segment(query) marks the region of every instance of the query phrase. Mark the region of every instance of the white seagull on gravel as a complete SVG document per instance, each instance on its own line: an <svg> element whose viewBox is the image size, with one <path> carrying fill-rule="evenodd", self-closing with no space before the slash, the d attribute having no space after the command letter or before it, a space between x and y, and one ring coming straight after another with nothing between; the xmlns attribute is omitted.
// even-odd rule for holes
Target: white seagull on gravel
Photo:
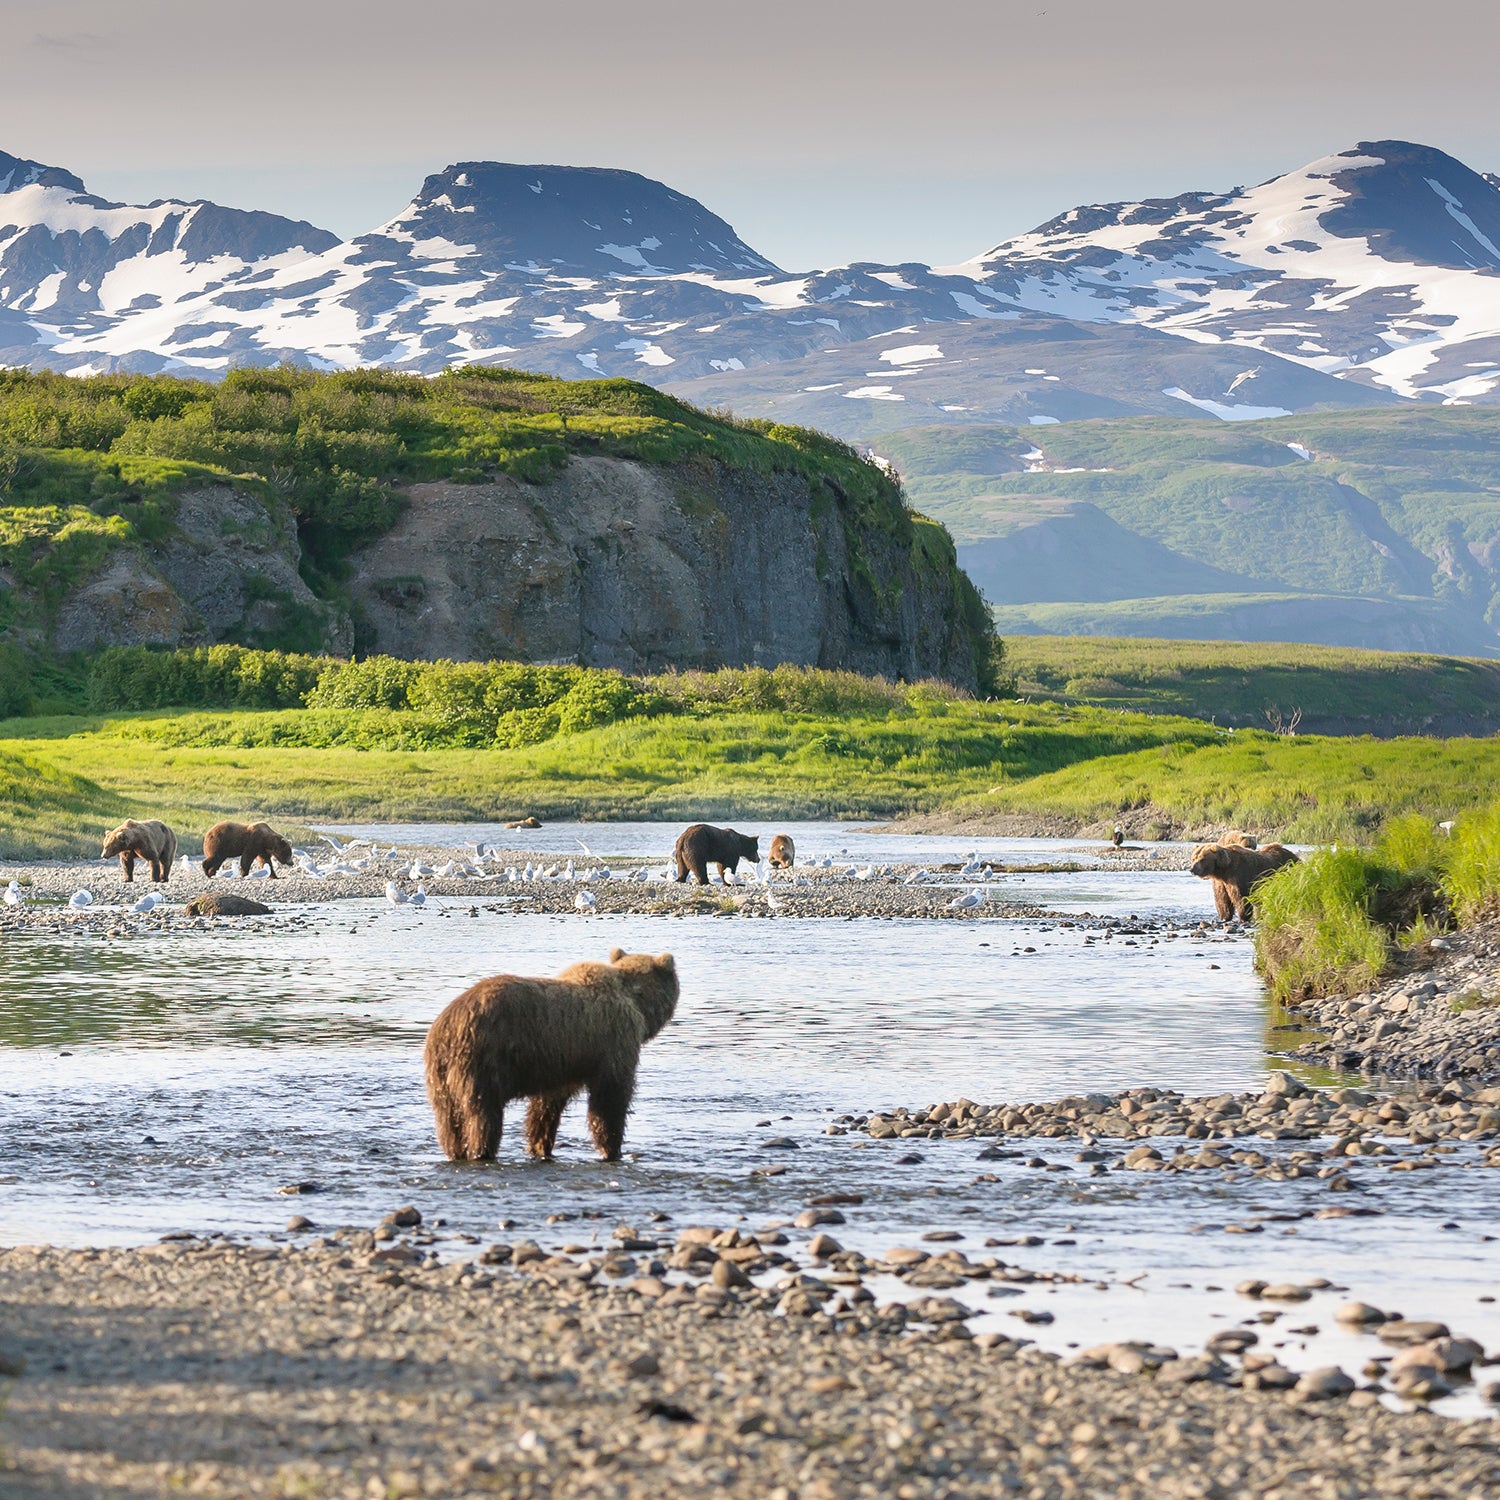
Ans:
<svg viewBox="0 0 1500 1500"><path fill-rule="evenodd" d="M148 913L164 901L164 897L157 893L151 892L141 897L132 907L132 911L138 914Z"/></svg>
<svg viewBox="0 0 1500 1500"><path fill-rule="evenodd" d="M409 898L393 881L388 881L385 886L385 895L388 902L393 906L398 906L407 903Z"/></svg>
<svg viewBox="0 0 1500 1500"><path fill-rule="evenodd" d="M984 904L985 898L984 892L976 887L967 893L954 898L948 904L948 909L961 910L970 910Z"/></svg>
<svg viewBox="0 0 1500 1500"><path fill-rule="evenodd" d="M26 896L21 890L17 879L11 879L4 892L3 898L5 905L16 906L24 903Z"/></svg>
<svg viewBox="0 0 1500 1500"><path fill-rule="evenodd" d="M80 909L90 906L93 902L93 897L87 889L80 889L71 895L68 903L71 908Z"/></svg>
<svg viewBox="0 0 1500 1500"><path fill-rule="evenodd" d="M581 912L586 912L594 910L596 905L596 899L591 891L585 890L577 895L574 902L574 908Z"/></svg>

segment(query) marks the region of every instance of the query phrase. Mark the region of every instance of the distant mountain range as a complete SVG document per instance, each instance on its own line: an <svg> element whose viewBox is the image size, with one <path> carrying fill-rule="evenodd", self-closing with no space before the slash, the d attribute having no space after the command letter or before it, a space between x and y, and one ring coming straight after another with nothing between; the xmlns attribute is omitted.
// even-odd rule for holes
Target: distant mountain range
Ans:
<svg viewBox="0 0 1500 1500"><path fill-rule="evenodd" d="M304 362L322 369L374 363L428 373L461 362L507 363L569 376L630 375L711 405L818 425L854 438L932 423L1042 423L1100 416L1196 413L1234 419L1329 408L1428 402L1500 403L1500 183L1432 148L1391 141L1360 144L1254 188L1076 209L957 267L865 263L789 275L696 201L632 172L468 161L429 177L411 203L388 223L352 240L272 214L167 200L136 208L93 197L70 171L0 154L0 363L70 371L172 371L213 376L238 363Z"/></svg>

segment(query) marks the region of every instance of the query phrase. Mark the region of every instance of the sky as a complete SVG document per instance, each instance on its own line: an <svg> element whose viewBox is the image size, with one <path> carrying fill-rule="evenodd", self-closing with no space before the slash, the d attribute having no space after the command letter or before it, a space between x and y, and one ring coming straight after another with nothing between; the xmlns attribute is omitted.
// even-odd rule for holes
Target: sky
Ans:
<svg viewBox="0 0 1500 1500"><path fill-rule="evenodd" d="M569 0L563 5L471 0L0 0L0 150L74 171L95 193L128 202L192 196L308 219L345 236L363 232L399 212L429 172L474 159L628 167L695 196L774 262L793 270L858 261L956 263L1075 205L1252 184L1363 139L1411 139L1442 148L1479 170L1500 171L1500 117L1493 108L1493 67L1500 31L1497 0L1262 0L1237 7L1209 0L737 0Z"/></svg>

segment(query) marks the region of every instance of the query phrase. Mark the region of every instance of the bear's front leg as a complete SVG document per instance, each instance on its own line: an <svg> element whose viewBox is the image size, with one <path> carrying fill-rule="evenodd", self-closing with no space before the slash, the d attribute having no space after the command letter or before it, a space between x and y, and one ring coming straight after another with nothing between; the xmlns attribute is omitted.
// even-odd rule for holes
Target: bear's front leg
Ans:
<svg viewBox="0 0 1500 1500"><path fill-rule="evenodd" d="M633 1096L634 1080L633 1072L628 1076L607 1076L596 1079L590 1087L588 1101L588 1123L594 1143L602 1159L613 1162L620 1159L626 1120Z"/></svg>
<svg viewBox="0 0 1500 1500"><path fill-rule="evenodd" d="M136 857L133 852L126 852L120 854L120 862L123 878L126 883L133 883L133 871Z"/></svg>

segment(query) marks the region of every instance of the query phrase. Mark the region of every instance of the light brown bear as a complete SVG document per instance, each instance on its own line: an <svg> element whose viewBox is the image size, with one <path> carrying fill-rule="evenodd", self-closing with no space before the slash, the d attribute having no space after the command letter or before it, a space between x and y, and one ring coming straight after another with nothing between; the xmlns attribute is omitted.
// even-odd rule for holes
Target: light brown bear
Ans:
<svg viewBox="0 0 1500 1500"><path fill-rule="evenodd" d="M795 858L795 849L794 842L790 836L783 834L776 834L772 840L768 855L768 863L772 868L787 869L792 868Z"/></svg>
<svg viewBox="0 0 1500 1500"><path fill-rule="evenodd" d="M138 821L129 819L106 835L100 858L118 856L124 881L133 882L133 872L137 859L149 863L153 882L166 882L169 878L176 855L177 843L173 830L159 820Z"/></svg>
<svg viewBox="0 0 1500 1500"><path fill-rule="evenodd" d="M1300 862L1297 855L1279 843L1268 844L1263 849L1253 849L1238 845L1218 843L1198 845L1192 852L1189 869L1191 874L1212 881L1214 901L1218 916L1226 923L1234 917L1246 923L1254 918L1249 897L1255 885L1287 864Z"/></svg>
<svg viewBox="0 0 1500 1500"><path fill-rule="evenodd" d="M479 982L450 1003L432 1023L425 1045L426 1084L442 1149L452 1161L492 1160L500 1147L505 1106L517 1097L530 1099L525 1126L526 1150L535 1157L551 1159L562 1114L576 1093L588 1089L588 1124L600 1157L610 1162L620 1157L641 1047L664 1028L675 1012L680 987L672 955L627 954L617 947L606 964L587 962L571 965L554 979L499 975Z"/></svg>
<svg viewBox="0 0 1500 1500"><path fill-rule="evenodd" d="M224 821L212 826L205 836L202 868L206 876L213 877L224 863L238 857L242 876L248 876L255 862L264 865L272 879L276 878L273 860L289 867L294 863L293 851L288 841L263 821L252 825L230 821Z"/></svg>
<svg viewBox="0 0 1500 1500"><path fill-rule="evenodd" d="M1228 846L1232 845L1254 850L1258 847L1258 841L1255 836L1239 829L1231 829L1222 834L1217 840L1218 844Z"/></svg>

